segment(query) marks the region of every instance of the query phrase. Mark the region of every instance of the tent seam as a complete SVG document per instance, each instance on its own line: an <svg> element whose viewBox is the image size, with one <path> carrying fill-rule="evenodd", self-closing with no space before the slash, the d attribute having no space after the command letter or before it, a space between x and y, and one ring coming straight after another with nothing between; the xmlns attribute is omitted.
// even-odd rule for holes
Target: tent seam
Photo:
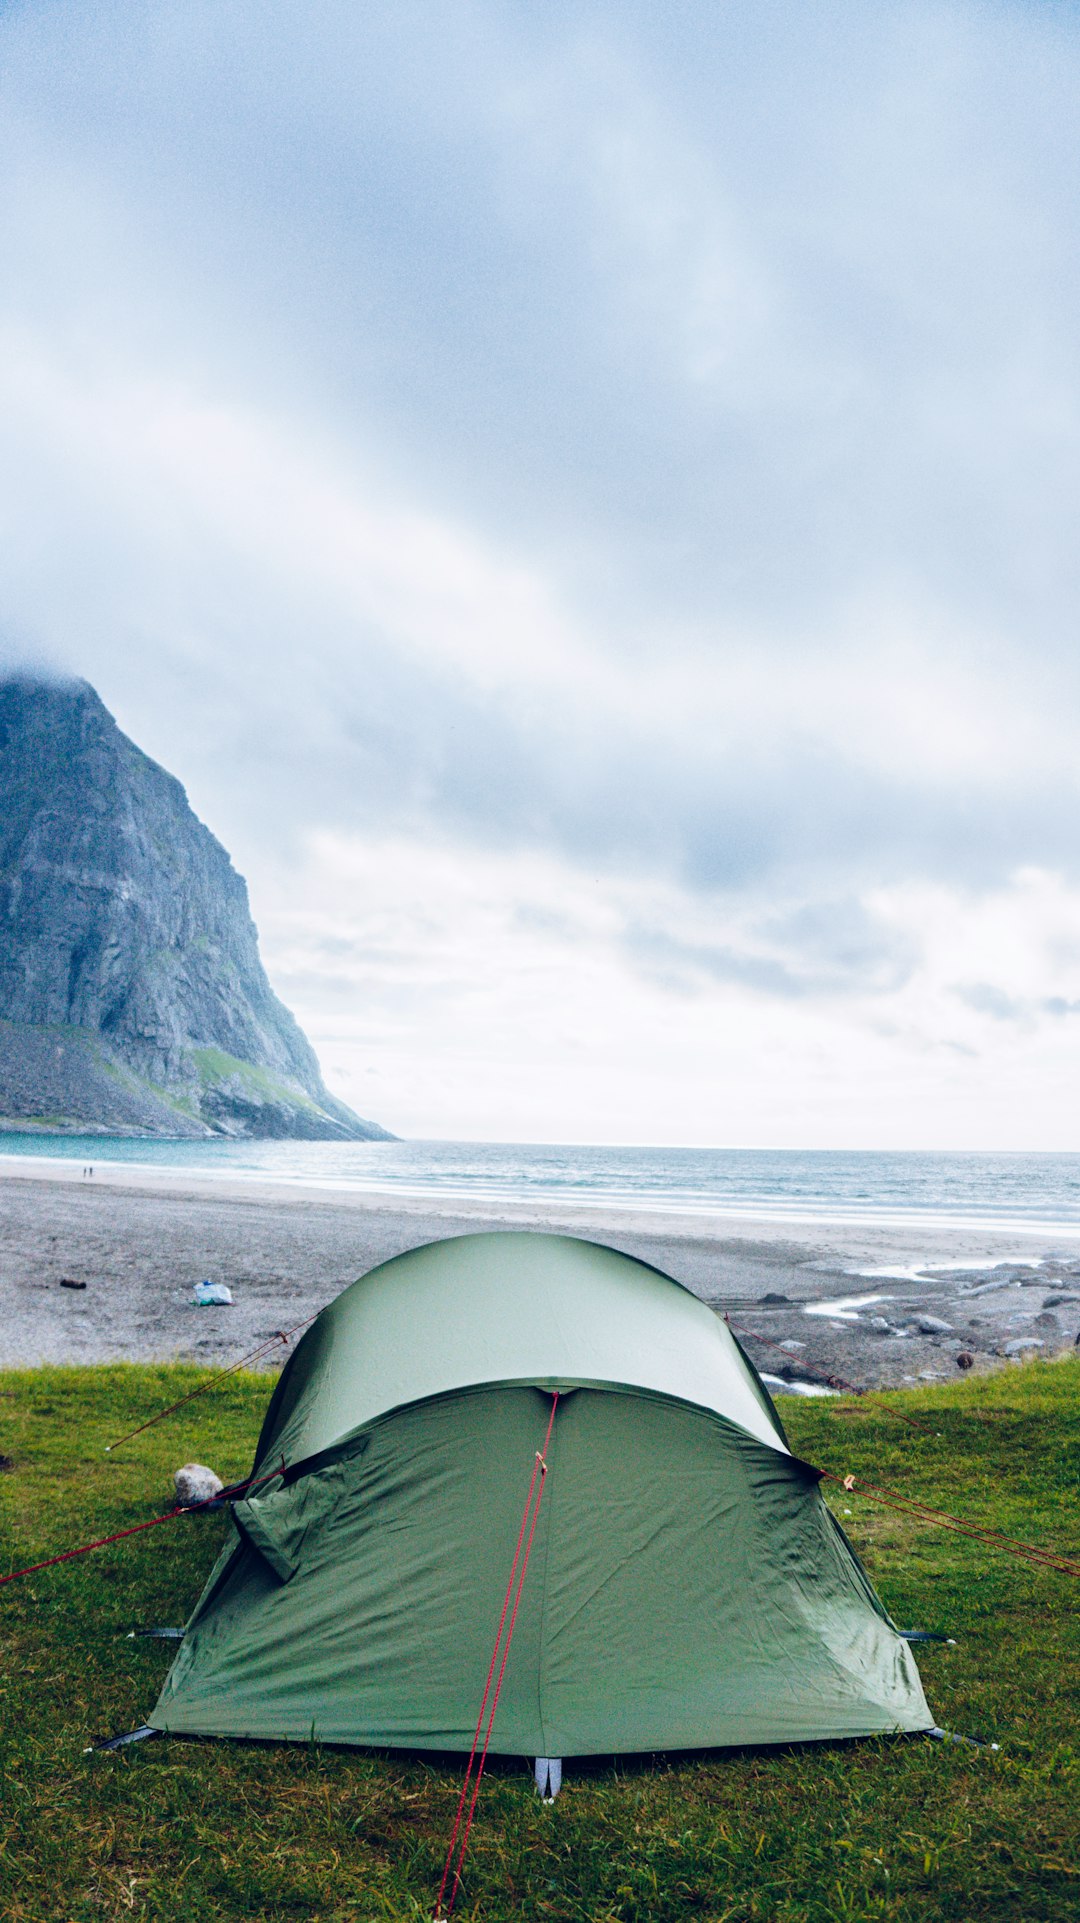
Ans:
<svg viewBox="0 0 1080 1923"><path fill-rule="evenodd" d="M541 1753L547 1754L547 1733L543 1710L542 1680L545 1648L544 1633L548 1587L548 1576L552 1536L554 1524L554 1507L558 1494L557 1478L548 1504L543 1545L543 1555L537 1635L537 1660L536 1683L537 1717L542 1739L545 1746ZM555 1442L558 1425L554 1423L548 1446L548 1453L552 1456L552 1446ZM557 1465L557 1448L549 1464L549 1475Z"/></svg>

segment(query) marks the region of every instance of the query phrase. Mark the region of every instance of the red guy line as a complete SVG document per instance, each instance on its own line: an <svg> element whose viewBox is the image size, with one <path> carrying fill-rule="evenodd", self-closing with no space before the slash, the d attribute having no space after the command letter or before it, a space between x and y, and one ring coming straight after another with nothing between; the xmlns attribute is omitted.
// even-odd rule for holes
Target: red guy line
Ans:
<svg viewBox="0 0 1080 1923"><path fill-rule="evenodd" d="M985 1546L1041 1566L1051 1567L1063 1573L1080 1576L1080 1563L1054 1550L1049 1550L1004 1535L1000 1532L967 1520L954 1517L919 1501L867 1484L860 1484L854 1476L843 1478L828 1471L821 1471L823 1479L837 1484L851 1494L856 1493L889 1506L924 1522L951 1529L981 1543Z"/></svg>
<svg viewBox="0 0 1080 1923"><path fill-rule="evenodd" d="M436 1902L435 1919L443 1920L442 1902L453 1859L490 1690L527 1526L528 1533L502 1655L502 1659L487 1721L483 1746L472 1787L472 1794L453 1877L453 1882L445 1916L449 1918L457 1898L470 1833L491 1738L496 1710L506 1668L547 1475L546 1456L560 1393L555 1392L542 1448L535 1458L520 1529L482 1701Z"/></svg>
<svg viewBox="0 0 1080 1923"><path fill-rule="evenodd" d="M284 1460L280 1467L264 1475L250 1478L245 1482L235 1485L197 1503L177 1508L105 1537L83 1544L37 1563L0 1576L0 1587L20 1578L81 1556L101 1547L117 1542L142 1531L156 1527L214 1504L230 1500L259 1483L271 1480L285 1472Z"/></svg>
<svg viewBox="0 0 1080 1923"><path fill-rule="evenodd" d="M271 1349L278 1342L287 1343L293 1335L317 1318L313 1315L287 1331L278 1331L260 1346L229 1367L216 1373L210 1379L159 1412L115 1442L106 1446L105 1453L112 1452L193 1399L205 1393L221 1381Z"/></svg>

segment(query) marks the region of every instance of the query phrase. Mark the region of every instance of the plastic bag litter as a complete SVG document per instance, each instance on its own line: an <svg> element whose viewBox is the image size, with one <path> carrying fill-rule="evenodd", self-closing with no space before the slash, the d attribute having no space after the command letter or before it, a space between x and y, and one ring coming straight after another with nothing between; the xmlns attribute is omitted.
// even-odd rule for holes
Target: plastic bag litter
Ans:
<svg viewBox="0 0 1080 1923"><path fill-rule="evenodd" d="M196 1306L231 1306L233 1299L230 1289L224 1284L204 1280L194 1284L193 1299Z"/></svg>

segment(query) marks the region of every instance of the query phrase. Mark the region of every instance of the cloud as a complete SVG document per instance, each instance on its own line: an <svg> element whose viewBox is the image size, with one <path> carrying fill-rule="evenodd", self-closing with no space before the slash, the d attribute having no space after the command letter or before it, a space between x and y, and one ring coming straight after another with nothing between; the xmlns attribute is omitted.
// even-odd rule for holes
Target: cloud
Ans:
<svg viewBox="0 0 1080 1923"><path fill-rule="evenodd" d="M722 946L678 937L665 928L629 925L621 938L626 953L651 979L680 992L694 992L707 984L728 983L786 999L829 996L890 994L902 988L913 972L919 951L910 933L877 919L857 900L805 903L781 916L765 916L737 946Z"/></svg>
<svg viewBox="0 0 1080 1923"><path fill-rule="evenodd" d="M317 1042L333 1084L358 1100L372 1068L381 1119L405 1134L488 1136L496 1115L504 1138L790 1145L1048 1147L1068 1142L1080 1056L1080 1031L1040 1005L1047 981L1067 1000L1068 964L1048 974L1044 955L1080 924L1080 891L1034 873L1004 890L960 901L943 885L876 890L861 917L837 900L823 930L812 922L801 949L802 908L772 915L636 878L589 878L550 855L509 849L482 854L459 843L367 834L315 837L302 864L264 872L256 905L270 970ZM1023 1012L1005 1022L955 993L990 951L999 958L1003 994ZM829 927L842 933L832 956Z"/></svg>
<svg viewBox="0 0 1080 1923"><path fill-rule="evenodd" d="M997 1021L1015 1021L1024 1017L1027 1011L1022 1003L993 984L985 982L958 985L953 991L966 1005L977 1013L986 1015Z"/></svg>
<svg viewBox="0 0 1080 1923"><path fill-rule="evenodd" d="M998 1022L1031 1022L1043 1014L1059 1021L1080 1012L1080 999L1057 995L1022 1000L1010 995L1000 988L990 983L981 982L957 986L951 991L971 1009Z"/></svg>
<svg viewBox="0 0 1080 1923"><path fill-rule="evenodd" d="M806 904L786 914L767 918L761 931L774 942L802 956L804 965L818 969L818 984L836 989L853 986L872 993L896 992L908 982L921 958L917 937L913 931L888 922L859 899L852 897Z"/></svg>
<svg viewBox="0 0 1080 1923"><path fill-rule="evenodd" d="M797 977L783 962L771 957L681 940L655 928L629 927L622 940L625 951L648 978L660 986L678 992L692 991L707 983L731 983L787 998L803 996L811 985Z"/></svg>
<svg viewBox="0 0 1080 1923"><path fill-rule="evenodd" d="M581 1063L603 994L640 1028L675 1023L672 1076L695 1074L690 1022L800 1021L820 1074L864 1115L866 1079L851 1072L874 1022L882 1074L907 1091L908 1062L1024 1048L1048 1088L1057 1070L1038 1052L1075 1001L1079 663L1073 634L1080 569L1072 520L1080 473L1080 269L1073 248L1080 29L1068 10L921 0L898 10L768 3L752 24L713 6L446 4L180 0L164 10L58 3L3 12L0 146L12 185L0 217L0 519L8 562L0 621L15 655L88 676L139 743L177 773L251 879L255 906L302 894L314 934L274 950L313 1027L373 989L389 1033L410 1013L430 1057L436 1011L470 1034L481 982L490 1027L523 1062L558 998L583 1009L565 1056ZM415 877L406 901L376 860L358 919L323 848L366 840ZM773 1059L768 1025L754 1030L759 1076ZM395 1055L395 1072L419 1091L424 1070ZM465 941L448 904L454 890L470 907ZM580 1002L576 968L606 987Z"/></svg>

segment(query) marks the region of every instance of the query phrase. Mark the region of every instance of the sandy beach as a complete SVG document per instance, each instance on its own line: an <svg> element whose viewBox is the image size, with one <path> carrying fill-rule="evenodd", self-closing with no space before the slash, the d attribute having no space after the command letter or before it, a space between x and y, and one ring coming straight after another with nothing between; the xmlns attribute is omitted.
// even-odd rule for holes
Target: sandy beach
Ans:
<svg viewBox="0 0 1080 1923"><path fill-rule="evenodd" d="M186 1359L219 1366L309 1317L367 1268L414 1245L442 1236L506 1227L559 1230L610 1243L670 1273L730 1319L775 1393L832 1375L861 1388L954 1378L959 1353L970 1354L976 1371L1073 1347L1080 1329L1080 1232L1048 1243L1032 1233L942 1226L792 1222L662 1214L626 1209L502 1203L495 1212L468 1201L455 1203L99 1165L91 1178L76 1164L9 1157L0 1168L0 1366ZM203 1278L226 1283L234 1295L231 1308L196 1308L192 1285ZM947 1327L920 1329L927 1316Z"/></svg>

